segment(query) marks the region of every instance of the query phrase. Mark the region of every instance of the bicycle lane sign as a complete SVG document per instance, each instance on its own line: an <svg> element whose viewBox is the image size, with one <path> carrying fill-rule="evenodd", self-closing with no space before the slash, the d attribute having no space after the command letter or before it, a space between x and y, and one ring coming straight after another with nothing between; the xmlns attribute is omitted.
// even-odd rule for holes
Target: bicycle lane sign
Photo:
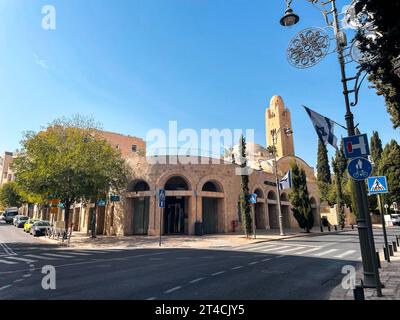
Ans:
<svg viewBox="0 0 400 320"><path fill-rule="evenodd" d="M372 165L367 159L362 157L358 157L353 159L349 162L347 170L351 178L357 181L362 181L366 179L371 176L372 172Z"/></svg>

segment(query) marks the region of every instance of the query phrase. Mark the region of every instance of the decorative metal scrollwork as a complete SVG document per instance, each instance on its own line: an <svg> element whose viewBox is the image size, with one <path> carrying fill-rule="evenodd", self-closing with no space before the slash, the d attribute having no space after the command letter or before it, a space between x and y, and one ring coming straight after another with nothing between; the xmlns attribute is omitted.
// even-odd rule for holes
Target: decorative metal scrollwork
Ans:
<svg viewBox="0 0 400 320"><path fill-rule="evenodd" d="M299 32L291 41L287 50L287 54L288 60L290 64L297 68L308 68L313 66L320 62L328 53L330 46L330 41L329 36L323 29L319 28L308 28Z"/></svg>

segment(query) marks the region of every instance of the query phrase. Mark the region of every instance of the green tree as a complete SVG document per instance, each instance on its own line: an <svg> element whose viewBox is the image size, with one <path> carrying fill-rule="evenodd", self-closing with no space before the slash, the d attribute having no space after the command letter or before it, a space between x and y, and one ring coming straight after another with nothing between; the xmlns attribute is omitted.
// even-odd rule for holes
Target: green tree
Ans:
<svg viewBox="0 0 400 320"><path fill-rule="evenodd" d="M314 224L314 219L311 206L307 185L306 175L305 171L298 166L296 162L291 165L292 175L292 191L290 195L290 199L292 204L292 209L294 216L298 223L300 228L305 229L308 234L312 228Z"/></svg>
<svg viewBox="0 0 400 320"><path fill-rule="evenodd" d="M378 170L380 174L386 176L387 178L389 193L384 196L384 201L389 205L395 202L400 203L400 146L395 140L391 140L385 147L383 151Z"/></svg>
<svg viewBox="0 0 400 320"><path fill-rule="evenodd" d="M24 201L20 191L17 184L14 182L10 182L5 184L0 188L0 205L5 208L10 207L20 207L23 203Z"/></svg>
<svg viewBox="0 0 400 320"><path fill-rule="evenodd" d="M244 136L241 136L239 146L240 161L241 173L241 184L240 203L240 207L243 225L245 232L247 237L253 233L253 225L251 214L251 210L249 186L249 175L247 163L246 140Z"/></svg>
<svg viewBox="0 0 400 320"><path fill-rule="evenodd" d="M332 182L330 169L328 157L328 152L325 144L318 138L318 143L317 166L317 179L318 185L320 192L322 202L323 201L328 201L328 196L330 188Z"/></svg>
<svg viewBox="0 0 400 320"><path fill-rule="evenodd" d="M400 20L397 13L400 12L400 0L383 1L377 0L359 0L356 5L356 12L361 13L361 12L369 14L372 18L372 27L360 27L356 36L360 43L360 51L373 58L362 64L369 74L369 81L373 83L378 95L383 95L385 99L387 110L390 115L394 128L400 127L400 78L393 72L394 64L400 55ZM371 37L372 33L376 37Z"/></svg>
<svg viewBox="0 0 400 320"><path fill-rule="evenodd" d="M379 175L378 169L383 150L382 146L382 142L379 136L378 132L375 131L374 130L370 140L370 145L371 157L374 164L373 169L373 174L374 176ZM374 211L376 210L378 206L378 202L377 197L376 195L373 195L369 196L369 205L370 211Z"/></svg>
<svg viewBox="0 0 400 320"><path fill-rule="evenodd" d="M22 148L13 164L13 168L17 182L27 194L39 195L44 199L53 198L60 199L65 209L65 218L66 226L69 227L69 209L75 201L86 199L96 201L100 194L112 189L117 189L126 182L126 178L128 174L128 167L118 151L102 138L98 131L98 127L92 119L87 119L79 116L75 116L69 119L65 118L57 119L44 130L38 133L27 132L22 141Z"/></svg>

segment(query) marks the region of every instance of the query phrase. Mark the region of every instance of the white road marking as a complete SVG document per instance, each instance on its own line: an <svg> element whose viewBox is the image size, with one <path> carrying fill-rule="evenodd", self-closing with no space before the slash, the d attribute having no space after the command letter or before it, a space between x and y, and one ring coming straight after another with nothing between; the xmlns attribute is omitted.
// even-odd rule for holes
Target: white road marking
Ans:
<svg viewBox="0 0 400 320"><path fill-rule="evenodd" d="M291 246L279 246L281 247L273 248L265 249L261 250L264 252L273 251L289 248Z"/></svg>
<svg viewBox="0 0 400 320"><path fill-rule="evenodd" d="M10 264L17 264L18 262L4 260L0 259L0 263L8 264L12 265Z"/></svg>
<svg viewBox="0 0 400 320"><path fill-rule="evenodd" d="M335 252L339 250L338 249L332 249L319 253L313 255L319 257Z"/></svg>
<svg viewBox="0 0 400 320"><path fill-rule="evenodd" d="M151 297L145 300L149 301L152 301L157 299L157 297Z"/></svg>
<svg viewBox="0 0 400 320"><path fill-rule="evenodd" d="M18 279L13 282L15 283L22 282L24 279Z"/></svg>
<svg viewBox="0 0 400 320"><path fill-rule="evenodd" d="M253 262L252 262L248 264L249 266L254 265L260 263L257 261Z"/></svg>
<svg viewBox="0 0 400 320"><path fill-rule="evenodd" d="M263 259L262 262L264 262L272 260L272 258L266 258L268 259Z"/></svg>
<svg viewBox="0 0 400 320"><path fill-rule="evenodd" d="M25 278L27 278L32 276L32 274L27 274L22 276Z"/></svg>
<svg viewBox="0 0 400 320"><path fill-rule="evenodd" d="M168 294L181 289L183 287L180 286L176 286L178 287L175 287L164 292L166 294Z"/></svg>
<svg viewBox="0 0 400 320"><path fill-rule="evenodd" d="M234 267L230 270L237 270L243 268L243 266L237 266L235 267Z"/></svg>
<svg viewBox="0 0 400 320"><path fill-rule="evenodd" d="M294 247L296 248L285 249L287 250L282 250L276 251L279 253L285 253L293 251L300 250L304 249L304 247Z"/></svg>
<svg viewBox="0 0 400 320"><path fill-rule="evenodd" d="M37 255L31 254L27 255L24 255L24 257L35 258L43 260L55 260L57 259L53 258Z"/></svg>
<svg viewBox="0 0 400 320"><path fill-rule="evenodd" d="M61 254L47 253L43 253L43 255L52 257L61 258L74 258L74 256Z"/></svg>
<svg viewBox="0 0 400 320"><path fill-rule="evenodd" d="M66 254L71 255L87 256L91 254L79 252L66 251Z"/></svg>
<svg viewBox="0 0 400 320"><path fill-rule="evenodd" d="M320 248L312 248L314 249L309 249L294 253L294 254L299 255L315 251L320 250Z"/></svg>
<svg viewBox="0 0 400 320"><path fill-rule="evenodd" d="M355 250L349 250L340 255L334 256L334 258L342 258L352 254L356 252Z"/></svg>
<svg viewBox="0 0 400 320"><path fill-rule="evenodd" d="M12 285L6 285L2 287L0 287L0 291L3 290L7 289L8 288L12 287Z"/></svg>
<svg viewBox="0 0 400 320"><path fill-rule="evenodd" d="M227 271L222 271L218 272L211 274L211 276L215 276L220 275L225 273Z"/></svg>
<svg viewBox="0 0 400 320"><path fill-rule="evenodd" d="M192 283L191 284L199 282L205 279L204 277L202 278L198 278L191 281L188 283Z"/></svg>
<svg viewBox="0 0 400 320"><path fill-rule="evenodd" d="M261 245L254 247L250 247L248 250L246 247L245 250L247 249L247 251L254 251L260 249L264 249L269 248L276 247L279 245Z"/></svg>
<svg viewBox="0 0 400 320"><path fill-rule="evenodd" d="M17 257L7 257L7 259L11 259L13 260L20 261L28 263L33 263L38 261L34 260L28 259Z"/></svg>

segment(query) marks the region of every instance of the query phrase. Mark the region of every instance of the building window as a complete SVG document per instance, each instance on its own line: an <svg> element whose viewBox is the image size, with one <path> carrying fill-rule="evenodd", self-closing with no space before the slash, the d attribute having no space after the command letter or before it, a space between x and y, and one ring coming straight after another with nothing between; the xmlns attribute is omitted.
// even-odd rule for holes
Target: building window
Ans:
<svg viewBox="0 0 400 320"><path fill-rule="evenodd" d="M120 148L119 145L114 146L117 148L115 149L119 149Z"/></svg>
<svg viewBox="0 0 400 320"><path fill-rule="evenodd" d="M137 145L132 145L132 152L137 152Z"/></svg>

